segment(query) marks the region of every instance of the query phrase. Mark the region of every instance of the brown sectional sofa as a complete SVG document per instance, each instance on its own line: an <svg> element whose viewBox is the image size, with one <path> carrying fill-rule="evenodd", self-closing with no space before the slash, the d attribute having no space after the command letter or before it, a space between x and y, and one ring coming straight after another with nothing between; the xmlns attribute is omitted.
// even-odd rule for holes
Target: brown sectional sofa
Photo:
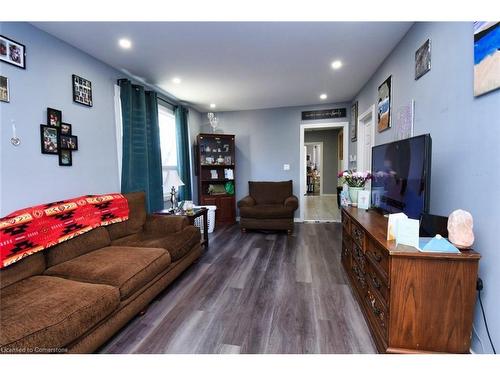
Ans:
<svg viewBox="0 0 500 375"><path fill-rule="evenodd" d="M128 221L98 228L44 251L28 257L0 271L0 353L37 353L58 352L87 353L95 351L132 318L146 307L150 301L202 254L199 229L190 225L186 217L146 215L144 193L131 193L125 195L129 203L130 212Z"/></svg>

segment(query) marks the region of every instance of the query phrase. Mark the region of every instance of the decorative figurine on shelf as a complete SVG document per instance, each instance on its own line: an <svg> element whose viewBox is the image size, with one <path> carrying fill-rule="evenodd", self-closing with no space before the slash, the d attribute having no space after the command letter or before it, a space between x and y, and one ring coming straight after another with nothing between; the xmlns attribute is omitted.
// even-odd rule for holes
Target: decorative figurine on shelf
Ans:
<svg viewBox="0 0 500 375"><path fill-rule="evenodd" d="M176 187L183 186L185 185L181 180L178 174L177 170L168 170L164 180L164 187L170 190L170 197L171 207L169 211L173 213L177 213L179 209L177 205L177 194Z"/></svg>
<svg viewBox="0 0 500 375"><path fill-rule="evenodd" d="M215 133L218 125L218 120L215 114L211 112L210 111L207 115L210 125L212 128L212 132Z"/></svg>
<svg viewBox="0 0 500 375"><path fill-rule="evenodd" d="M472 215L468 212L464 210L459 209L452 212L449 217L447 226L448 232L448 237L450 242L454 244L457 248L462 249L467 249L471 248L474 242L473 223L473 219Z"/></svg>

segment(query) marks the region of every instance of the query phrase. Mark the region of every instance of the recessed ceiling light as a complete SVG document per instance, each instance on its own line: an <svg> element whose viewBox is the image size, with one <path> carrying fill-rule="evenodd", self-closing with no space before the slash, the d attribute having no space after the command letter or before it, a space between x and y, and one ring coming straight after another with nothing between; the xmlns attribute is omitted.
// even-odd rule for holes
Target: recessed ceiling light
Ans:
<svg viewBox="0 0 500 375"><path fill-rule="evenodd" d="M342 67L342 62L340 60L336 60L332 62L331 67L334 69L338 69Z"/></svg>
<svg viewBox="0 0 500 375"><path fill-rule="evenodd" d="M318 97L322 100L328 99L327 98L327 94L324 93L322 94Z"/></svg>
<svg viewBox="0 0 500 375"><path fill-rule="evenodd" d="M172 80L172 82L176 84L180 84L181 83L181 79L178 77L174 77Z"/></svg>
<svg viewBox="0 0 500 375"><path fill-rule="evenodd" d="M210 104L210 108L215 108L216 106L216 104L212 103Z"/></svg>
<svg viewBox="0 0 500 375"><path fill-rule="evenodd" d="M123 38L119 40L119 46L124 49L130 49L132 45L131 41L129 39Z"/></svg>

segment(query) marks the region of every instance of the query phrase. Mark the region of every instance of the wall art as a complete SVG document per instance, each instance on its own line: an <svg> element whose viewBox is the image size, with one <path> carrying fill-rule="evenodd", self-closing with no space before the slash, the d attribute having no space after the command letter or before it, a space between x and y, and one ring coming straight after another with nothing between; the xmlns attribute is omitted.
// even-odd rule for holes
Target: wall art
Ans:
<svg viewBox="0 0 500 375"><path fill-rule="evenodd" d="M378 131L381 132L390 128L391 126L391 104L392 98L391 96L392 76L389 76L378 88L378 98L377 103L378 112L377 117Z"/></svg>
<svg viewBox="0 0 500 375"><path fill-rule="evenodd" d="M7 63L18 67L24 69L26 68L26 47L20 43L10 39L0 34L0 60Z"/></svg>

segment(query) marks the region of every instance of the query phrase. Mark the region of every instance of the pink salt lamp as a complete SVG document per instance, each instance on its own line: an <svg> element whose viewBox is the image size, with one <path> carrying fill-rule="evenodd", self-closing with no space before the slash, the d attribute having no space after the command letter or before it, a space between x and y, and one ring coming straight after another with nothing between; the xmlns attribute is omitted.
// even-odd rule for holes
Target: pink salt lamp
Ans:
<svg viewBox="0 0 500 375"><path fill-rule="evenodd" d="M449 217L447 227L449 235L449 241L454 244L458 248L463 249L467 249L471 248L474 242L473 223L473 219L472 215L468 212L464 210L459 209L452 212Z"/></svg>

